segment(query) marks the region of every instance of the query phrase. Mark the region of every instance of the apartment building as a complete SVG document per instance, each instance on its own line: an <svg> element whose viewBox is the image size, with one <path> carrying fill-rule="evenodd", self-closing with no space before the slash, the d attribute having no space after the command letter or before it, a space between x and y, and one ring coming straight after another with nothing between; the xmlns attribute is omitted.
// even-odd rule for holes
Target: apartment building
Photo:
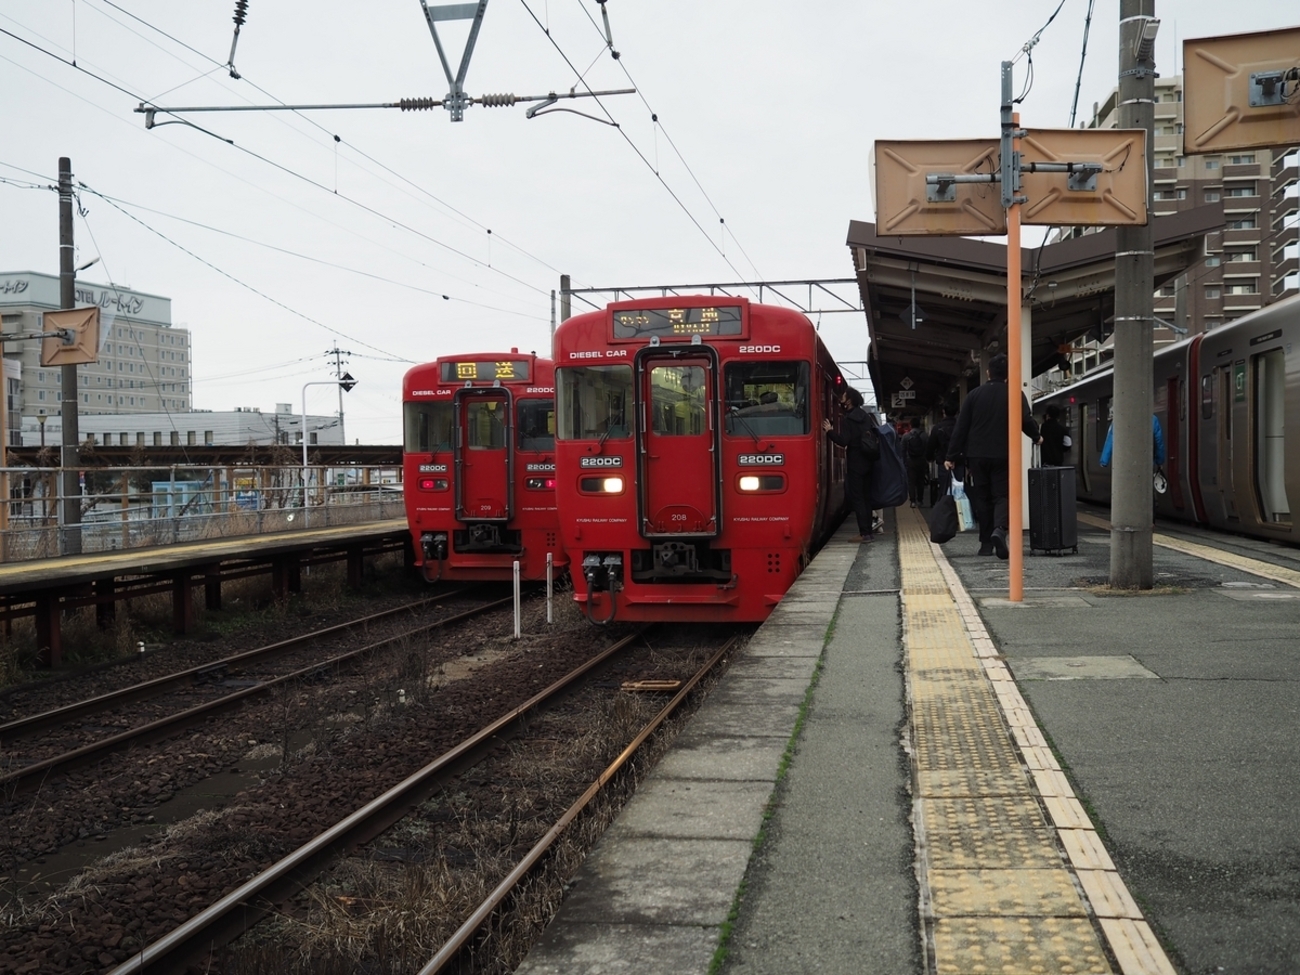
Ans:
<svg viewBox="0 0 1300 975"><path fill-rule="evenodd" d="M99 362L78 366L79 415L188 412L192 407L192 353L189 330L172 326L170 299L122 288L76 281L76 306L97 305L101 311L101 336ZM59 276L32 272L0 272L0 317L5 335L30 335L41 332L43 313L60 307ZM22 363L18 408L21 416L32 417L59 415L62 396L62 370L40 365L40 340L28 337L5 342L5 357Z"/></svg>
<svg viewBox="0 0 1300 975"><path fill-rule="evenodd" d="M1182 149L1184 120L1182 77L1176 76L1156 80L1154 171L1150 209L1155 218L1205 204L1219 203L1224 207L1225 229L1207 236L1200 261L1156 292L1154 310L1157 319L1176 327L1158 324L1153 337L1157 347L1177 340L1183 333L1194 334L1214 328L1282 298L1300 294L1300 151L1296 146L1260 148L1218 154L1185 156ZM1052 376L1048 385L1057 385L1108 360L1109 342L1084 342L1068 373ZM1117 88L1104 103L1094 103L1090 128L1118 128ZM1090 232L1085 228L1071 228L1062 237Z"/></svg>

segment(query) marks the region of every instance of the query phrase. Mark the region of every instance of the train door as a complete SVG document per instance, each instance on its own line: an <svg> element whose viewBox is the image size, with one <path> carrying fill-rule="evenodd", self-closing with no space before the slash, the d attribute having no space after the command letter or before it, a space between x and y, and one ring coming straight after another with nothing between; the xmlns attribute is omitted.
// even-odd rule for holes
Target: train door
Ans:
<svg viewBox="0 0 1300 975"><path fill-rule="evenodd" d="M456 398L457 414L456 479L456 517L468 522L508 521L512 513L512 427L509 392L501 387L458 391Z"/></svg>
<svg viewBox="0 0 1300 975"><path fill-rule="evenodd" d="M1238 515L1235 501L1233 433L1234 395L1233 366L1225 365L1217 368L1218 403L1222 406L1218 411L1218 446L1217 484L1221 501L1221 508L1228 519L1236 519Z"/></svg>
<svg viewBox="0 0 1300 975"><path fill-rule="evenodd" d="M717 370L710 356L700 354L670 358L646 357L639 365L642 414L641 419L640 485L642 532L646 537L670 535L718 535L719 513L718 437L712 407L717 400Z"/></svg>
<svg viewBox="0 0 1300 975"><path fill-rule="evenodd" d="M1285 359L1283 350L1278 348L1253 356L1255 462L1253 471L1255 492L1262 522L1266 524L1290 523L1290 514L1285 482L1284 404L1285 380Z"/></svg>
<svg viewBox="0 0 1300 975"><path fill-rule="evenodd" d="M1165 411L1166 475L1169 487L1170 501L1174 509L1181 512L1185 507L1182 480L1183 455L1182 444L1182 409L1183 399L1180 391L1181 381L1177 376L1167 379L1165 397Z"/></svg>
<svg viewBox="0 0 1300 975"><path fill-rule="evenodd" d="M1089 410L1088 404L1080 402L1078 406L1078 425L1074 433L1076 466L1080 481L1081 495L1086 497L1091 495L1091 481L1089 469L1089 463L1093 454L1092 439L1090 435Z"/></svg>

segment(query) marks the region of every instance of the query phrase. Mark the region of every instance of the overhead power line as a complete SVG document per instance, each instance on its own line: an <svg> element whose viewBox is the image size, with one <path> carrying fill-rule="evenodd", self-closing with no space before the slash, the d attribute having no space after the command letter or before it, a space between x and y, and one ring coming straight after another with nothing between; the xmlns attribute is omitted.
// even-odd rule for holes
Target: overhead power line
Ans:
<svg viewBox="0 0 1300 975"><path fill-rule="evenodd" d="M734 265L696 218L646 157L639 147L634 143L601 100L595 97L597 104L627 144L669 194L682 211L729 267L740 277L741 273ZM579 83L590 92L591 88L582 77L571 60L532 9L526 0L521 0L522 5L577 78Z"/></svg>

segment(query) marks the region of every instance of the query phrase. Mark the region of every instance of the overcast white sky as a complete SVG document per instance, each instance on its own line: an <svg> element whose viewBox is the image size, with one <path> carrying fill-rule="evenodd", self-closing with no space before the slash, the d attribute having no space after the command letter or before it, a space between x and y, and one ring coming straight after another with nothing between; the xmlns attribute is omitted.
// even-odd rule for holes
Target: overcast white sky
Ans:
<svg viewBox="0 0 1300 975"><path fill-rule="evenodd" d="M618 63L605 50L596 0L491 0L467 76L468 93L543 94L585 82L595 90L637 87L640 94L564 103L619 124L619 128L564 112L527 120L525 108L472 108L454 125L444 110L195 114L187 117L233 145L177 123L148 130L134 109L141 97L163 106L367 102L446 94L447 85L418 0L251 0L235 59L242 81L226 72L235 0L0 0L0 180L0 269L58 273L57 195L44 187L54 182L58 156L71 157L75 178L122 208L83 191L85 218L76 220L78 260L103 259L81 279L171 297L174 322L193 333L194 407L218 410L301 402L304 383L333 376L325 352L338 342L359 385L344 399L348 440L399 443L401 376L411 363L459 352L550 349L550 295L563 271L580 287L851 277L845 238L850 219L874 220L867 159L874 139L991 137L997 134L1000 60L1012 58L1057 9L1058 0L776 3L769 0L607 0ZM1089 0L1067 0L1033 51L1034 82L1020 112L1029 127L1068 125ZM1158 2L1157 68L1172 76L1185 38L1293 26L1299 19L1277 0ZM1094 8L1078 110L1081 121L1115 84L1119 0L1100 0ZM865 321L857 314L824 316L820 328L833 354L843 362L866 357ZM324 386L308 389L309 412L332 412L336 393ZM453 64L463 48L465 24L440 31ZM1027 80L1023 57L1016 67L1017 89ZM78 65L63 64L15 37Z"/></svg>

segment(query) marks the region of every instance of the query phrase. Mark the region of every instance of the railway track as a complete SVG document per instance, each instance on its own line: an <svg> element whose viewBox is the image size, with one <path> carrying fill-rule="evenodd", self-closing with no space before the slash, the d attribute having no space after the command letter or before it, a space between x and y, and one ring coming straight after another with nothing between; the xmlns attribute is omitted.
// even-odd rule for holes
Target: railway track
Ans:
<svg viewBox="0 0 1300 975"><path fill-rule="evenodd" d="M195 725L245 705L251 699L269 694L278 688L338 669L383 649L469 619L511 603L511 597L487 601L469 609L273 676L256 678L250 686L168 714L128 730L37 761L33 761L0 775L0 791L12 794L26 790L70 770L99 760L114 752L166 740ZM405 606L291 638L47 712L0 726L0 743L54 727L65 727L90 715L117 709L154 698L217 673L240 674L254 664L264 666L285 655L411 612L414 607ZM455 593L420 601L416 606L425 607L459 594Z"/></svg>
<svg viewBox="0 0 1300 975"><path fill-rule="evenodd" d="M515 708L491 722L367 804L359 808L137 954L113 970L112 975L151 972L182 972L192 964L207 964L214 948L233 940L294 893L340 855L375 838L406 816L412 807L446 786L453 777L479 762L504 739L516 734L535 716L603 668L614 657L641 638L641 630L619 640ZM427 967L428 972L441 971L589 801L733 645L734 639L715 655L637 737L556 824L488 898Z"/></svg>

